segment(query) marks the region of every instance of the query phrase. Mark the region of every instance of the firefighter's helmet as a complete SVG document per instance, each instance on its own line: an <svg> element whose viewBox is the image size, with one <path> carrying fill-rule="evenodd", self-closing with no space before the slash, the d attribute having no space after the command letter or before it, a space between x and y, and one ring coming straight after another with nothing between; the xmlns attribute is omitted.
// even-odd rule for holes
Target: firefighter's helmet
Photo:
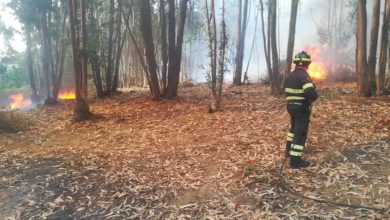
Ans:
<svg viewBox="0 0 390 220"><path fill-rule="evenodd" d="M311 58L309 54L307 53L308 52L303 51L299 52L299 53L295 55L293 62L298 66L309 66L311 62Z"/></svg>

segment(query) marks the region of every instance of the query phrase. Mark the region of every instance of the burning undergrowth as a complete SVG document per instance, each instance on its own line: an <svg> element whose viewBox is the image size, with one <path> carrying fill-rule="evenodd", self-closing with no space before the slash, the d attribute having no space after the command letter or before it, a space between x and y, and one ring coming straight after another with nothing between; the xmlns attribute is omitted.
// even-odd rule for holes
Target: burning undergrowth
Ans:
<svg viewBox="0 0 390 220"><path fill-rule="evenodd" d="M29 98L29 96L22 92L18 93L12 94L10 94L5 102L5 105L3 105L2 109L7 111L24 110L32 109L44 102L43 101L33 102L31 98ZM61 101L70 101L75 99L76 98L75 94L74 89L70 88L65 88L60 91L58 95L58 100Z"/></svg>
<svg viewBox="0 0 390 220"><path fill-rule="evenodd" d="M326 44L321 47L307 46L303 49L308 52L311 56L312 63L311 64L308 71L310 76L316 81L341 82L351 82L356 80L356 76L354 68L353 60L349 56L348 48L336 49Z"/></svg>

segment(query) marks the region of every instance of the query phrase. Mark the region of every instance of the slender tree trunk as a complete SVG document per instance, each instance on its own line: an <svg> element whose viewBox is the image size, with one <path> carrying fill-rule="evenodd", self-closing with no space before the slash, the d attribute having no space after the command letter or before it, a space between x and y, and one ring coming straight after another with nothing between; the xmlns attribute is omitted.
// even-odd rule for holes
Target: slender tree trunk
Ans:
<svg viewBox="0 0 390 220"><path fill-rule="evenodd" d="M175 41L175 33L174 29L176 28L175 22L174 9L174 0L169 0L168 26L169 30L168 37L169 47L168 56L169 58L168 75L167 93L164 95L169 99L176 97L179 83L180 75L181 64L182 48L183 43L185 22L186 18L187 6L188 0L180 0L180 20L177 32L177 36Z"/></svg>
<svg viewBox="0 0 390 220"><path fill-rule="evenodd" d="M216 100L216 110L219 111L221 107L222 92L223 86L224 76L226 68L225 66L226 64L226 52L227 38L226 34L225 13L225 2L226 1L222 0L222 4L221 9L222 10L221 15L221 26L219 52L218 72L219 72L217 77Z"/></svg>
<svg viewBox="0 0 390 220"><path fill-rule="evenodd" d="M33 102L39 102L38 92L36 82L36 78L35 78L33 62L32 49L32 39L31 35L32 29L32 25L27 23L25 25L26 44L27 48L26 49L27 57L27 61L28 73L31 90L31 98Z"/></svg>
<svg viewBox="0 0 390 220"><path fill-rule="evenodd" d="M388 54L388 39L389 33L390 13L390 1L388 0L385 3L385 14L383 15L382 30L381 45L380 50L379 67L379 71L377 83L377 95L384 95L385 91L384 85L385 87L386 73L386 68L387 56L390 56L390 54ZM390 63L387 64L390 66Z"/></svg>
<svg viewBox="0 0 390 220"><path fill-rule="evenodd" d="M160 16L160 24L161 52L162 64L161 73L162 79L161 77L162 83L162 93L166 95L167 83L167 66L168 62L167 43L167 24L166 17L165 2L164 0L160 0L160 6L159 10Z"/></svg>
<svg viewBox="0 0 390 220"><path fill-rule="evenodd" d="M240 17L239 19L242 23L239 27L239 33L237 50L236 59L236 67L233 82L234 85L238 85L241 84L242 78L242 71L244 54L245 42L247 24L248 16L248 0L244 0L244 11L242 19ZM240 3L240 8L241 6L241 1Z"/></svg>
<svg viewBox="0 0 390 220"><path fill-rule="evenodd" d="M368 96L375 95L376 91L376 58L377 54L378 36L380 19L380 5L381 1L379 0L373 0L374 5L373 12L373 17L371 27L371 31L370 46L368 60L368 85L367 92Z"/></svg>
<svg viewBox="0 0 390 220"><path fill-rule="evenodd" d="M150 0L142 0L141 3L141 31L143 42L145 49L145 53L148 65L148 71L150 76L149 85L153 98L156 100L160 99L161 96L160 91L157 73L157 65L155 55L154 45L153 40L151 14L151 7Z"/></svg>
<svg viewBox="0 0 390 220"><path fill-rule="evenodd" d="M56 78L54 83L53 84L53 97L56 101L58 99L58 95L61 87L64 70L64 64L66 55L67 47L66 39L67 31L66 32L68 16L67 13L64 13L62 22L61 31L61 37L58 50L56 51L58 59L57 58L56 67Z"/></svg>
<svg viewBox="0 0 390 220"><path fill-rule="evenodd" d="M233 85L237 85L241 83L241 79L240 82L237 82L237 67L239 64L239 54L241 45L242 21L242 6L243 0L238 0L238 4L239 4L237 9L238 9L237 28L237 41L236 50L235 67L235 71L233 77Z"/></svg>
<svg viewBox="0 0 390 220"><path fill-rule="evenodd" d="M78 13L75 0L68 0L69 6L70 16L69 14L71 36L72 48L73 62L73 66L75 85L76 100L73 119L76 121L81 121L89 118L91 114L89 110L87 99L87 89L82 87L86 85L86 78L87 72L82 72L86 70L86 55L84 50L86 45L86 40L87 38L85 30L86 30L85 12L86 0L81 0L81 12L82 16L81 21L81 32L82 50L82 54L80 54L80 45L77 38L77 28L76 30L77 13Z"/></svg>
<svg viewBox="0 0 390 220"><path fill-rule="evenodd" d="M357 0L357 14L356 41L357 45L356 58L356 71L358 76L359 96L370 96L367 92L367 76L366 72L367 68L367 25L366 2L366 0Z"/></svg>
<svg viewBox="0 0 390 220"><path fill-rule="evenodd" d="M272 84L273 90L273 94L279 94L280 92L279 77L279 60L277 47L276 28L276 22L277 4L277 0L270 0L269 5L270 3L270 10L271 8L270 14L271 22L270 20L271 27L270 25L271 31L271 38L272 60L272 71L273 79Z"/></svg>
<svg viewBox="0 0 390 220"><path fill-rule="evenodd" d="M296 25L297 15L299 0L292 0L291 13L289 29L289 34L287 50L286 59L286 68L283 80L283 86L281 87L284 87L285 79L287 74L291 72L292 59L293 55L295 38L295 33Z"/></svg>
<svg viewBox="0 0 390 220"><path fill-rule="evenodd" d="M261 11L262 32L263 38L263 43L264 51L267 67L267 71L269 75L270 81L271 84L272 82L272 70L270 56L270 52L268 49L269 42L269 38L266 36L264 16L264 7L263 2L264 1L260 0ZM268 28L269 30L269 25ZM268 31L267 32L268 34Z"/></svg>
<svg viewBox="0 0 390 220"><path fill-rule="evenodd" d="M121 29L122 31L122 12L121 14L122 8L122 0L118 0L117 18L116 27L116 33L117 37L116 46L116 51L115 62L113 80L111 90L111 91L116 93L117 91L118 85L119 69L121 56L123 47L122 39L121 35L122 35Z"/></svg>
<svg viewBox="0 0 390 220"><path fill-rule="evenodd" d="M110 94L112 80L113 70L113 53L114 47L113 38L115 22L114 20L115 2L115 0L110 0L109 22L109 27L107 51L107 55L106 74L106 86L105 93Z"/></svg>
<svg viewBox="0 0 390 220"><path fill-rule="evenodd" d="M387 56L388 60L387 62L388 64L387 75L387 79L386 83L385 88L386 91L390 92L390 42L388 45L388 58ZM390 21L390 16L389 19Z"/></svg>

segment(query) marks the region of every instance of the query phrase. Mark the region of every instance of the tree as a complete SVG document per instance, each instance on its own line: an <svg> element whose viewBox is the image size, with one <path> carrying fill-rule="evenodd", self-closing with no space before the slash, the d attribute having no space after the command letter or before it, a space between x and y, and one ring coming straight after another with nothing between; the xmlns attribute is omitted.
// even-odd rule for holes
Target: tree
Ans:
<svg viewBox="0 0 390 220"><path fill-rule="evenodd" d="M287 50L286 59L286 68L284 76L283 83L286 76L291 70L292 60L294 48L295 36L295 31L296 25L297 15L299 0L292 0L291 11L290 21L289 28L289 33ZM284 87L284 86L285 85L281 86Z"/></svg>
<svg viewBox="0 0 390 220"><path fill-rule="evenodd" d="M380 5L381 1L379 0L374 0L372 21L371 28L370 46L369 50L367 71L368 73L368 85L366 93L367 96L375 95L376 91L376 77L375 73L376 67L377 47L378 43L378 36L380 19Z"/></svg>
<svg viewBox="0 0 390 220"><path fill-rule="evenodd" d="M87 79L87 56L86 52L87 42L86 19L86 12L87 0L81 0L80 5L81 13L81 25L76 24L79 19L79 12L78 7L76 0L68 0L69 10L70 14L69 16L72 47L73 67L74 77L76 96L76 100L73 119L76 121L82 121L90 118L91 114L89 110L88 100Z"/></svg>
<svg viewBox="0 0 390 220"><path fill-rule="evenodd" d="M185 23L186 19L187 6L188 0L180 0L180 9L179 13L180 15L180 19L178 27L177 35L175 36L176 23L175 14L175 3L174 5L175 0L169 0L168 25L169 32L168 35L168 44L169 42L168 49L168 77L167 88L166 92L164 96L169 99L173 98L177 96L178 87L179 83L181 66L182 51L184 32ZM176 37L176 42L174 41Z"/></svg>
<svg viewBox="0 0 390 220"><path fill-rule="evenodd" d="M382 29L381 44L380 48L379 69L377 84L377 94L382 96L385 92L386 72L386 66L387 58L390 54L388 54L388 37L389 33L390 13L390 1L386 1L385 8L385 12L383 16ZM390 63L387 64L390 66Z"/></svg>
<svg viewBox="0 0 390 220"><path fill-rule="evenodd" d="M367 93L367 76L366 72L367 68L367 38L366 34L367 30L367 23L366 4L366 0L358 0L357 8L357 12L356 35L356 70L358 77L359 96L369 96L369 93Z"/></svg>
<svg viewBox="0 0 390 220"><path fill-rule="evenodd" d="M210 0L205 0L206 8L206 20L208 43L209 49L210 65L210 69L207 73L207 78L209 87L211 91L212 97L212 102L209 108L209 112L219 111L221 102L224 77L224 73L226 72L226 52L227 38L226 34L225 13L224 0L222 0L221 12L220 39L218 43L216 21L215 4L214 0L208 1Z"/></svg>
<svg viewBox="0 0 390 220"><path fill-rule="evenodd" d="M271 88L271 93L276 95L281 93L279 75L279 62L277 42L276 32L277 30L277 22L276 18L277 10L277 0L270 0L268 3L268 16L267 25L268 23L267 37L265 34L264 10L263 2L264 1L260 0L260 2L262 13L262 29L264 46L264 50L267 66L267 68L270 80Z"/></svg>
<svg viewBox="0 0 390 220"><path fill-rule="evenodd" d="M248 20L248 0L244 0L244 9L242 9L242 0L239 0L239 4L238 11L239 9L238 18L237 31L238 35L237 40L237 44L235 65L235 71L233 81L233 85L237 85L241 84L242 76L243 61L244 55L245 42L246 32ZM244 10L243 14L242 10Z"/></svg>
<svg viewBox="0 0 390 220"><path fill-rule="evenodd" d="M155 49L153 39L151 8L150 0L141 1L141 20L140 24L143 42L145 49L145 54L147 63L148 77L148 81L150 90L152 95L155 100L159 100L161 97L160 89L158 80L157 71L157 65L155 53Z"/></svg>

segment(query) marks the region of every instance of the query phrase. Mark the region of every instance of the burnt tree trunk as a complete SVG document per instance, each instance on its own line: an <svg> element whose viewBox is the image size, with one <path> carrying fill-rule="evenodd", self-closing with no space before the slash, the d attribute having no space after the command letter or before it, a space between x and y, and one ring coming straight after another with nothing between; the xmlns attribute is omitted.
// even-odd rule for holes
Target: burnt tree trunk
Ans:
<svg viewBox="0 0 390 220"><path fill-rule="evenodd" d="M366 4L366 0L357 0L357 7L356 40L357 45L356 50L356 71L358 78L359 96L369 96L369 93L367 93L367 76L366 72L367 68L367 23Z"/></svg>
<svg viewBox="0 0 390 220"><path fill-rule="evenodd" d="M380 19L380 5L381 1L379 0L373 0L374 4L373 10L373 14L371 28L370 46L369 50L368 63L368 87L366 92L368 96L375 95L376 91L376 59L377 54L378 36Z"/></svg>
<svg viewBox="0 0 390 220"><path fill-rule="evenodd" d="M387 57L390 56L390 54L388 54L388 39L389 33L390 13L390 1L388 0L385 3L385 13L383 16L382 29L381 44L380 51L379 66L379 70L377 84L377 95L384 95L385 93L386 68ZM390 63L387 64L390 66Z"/></svg>

